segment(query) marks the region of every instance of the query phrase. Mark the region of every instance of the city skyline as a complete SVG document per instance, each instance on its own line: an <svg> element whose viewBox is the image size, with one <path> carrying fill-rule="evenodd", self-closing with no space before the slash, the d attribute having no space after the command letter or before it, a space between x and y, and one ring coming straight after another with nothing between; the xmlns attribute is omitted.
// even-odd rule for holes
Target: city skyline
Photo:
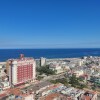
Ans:
<svg viewBox="0 0 100 100"><path fill-rule="evenodd" d="M98 0L49 0L22 0L2 0L4 1L0 1L0 49L5 48L100 48L100 39L99 41L100 35L100 15L99 10L100 12L100 5L99 7L100 1Z"/></svg>

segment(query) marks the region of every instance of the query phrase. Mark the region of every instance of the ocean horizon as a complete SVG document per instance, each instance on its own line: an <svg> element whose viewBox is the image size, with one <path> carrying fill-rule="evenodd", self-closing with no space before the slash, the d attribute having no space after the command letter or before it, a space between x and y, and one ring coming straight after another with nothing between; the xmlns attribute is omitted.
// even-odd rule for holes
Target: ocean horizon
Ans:
<svg viewBox="0 0 100 100"><path fill-rule="evenodd" d="M29 48L24 48L20 49L16 48L17 49L0 49L0 61L5 61L9 59L15 58L19 58L20 54L24 54L26 58L27 57L32 57L36 59L40 59L38 58L43 57L50 59L53 58L71 58L76 57L91 56L100 56L100 48L44 48L46 49L42 48L37 48L39 49L33 48L35 49Z"/></svg>

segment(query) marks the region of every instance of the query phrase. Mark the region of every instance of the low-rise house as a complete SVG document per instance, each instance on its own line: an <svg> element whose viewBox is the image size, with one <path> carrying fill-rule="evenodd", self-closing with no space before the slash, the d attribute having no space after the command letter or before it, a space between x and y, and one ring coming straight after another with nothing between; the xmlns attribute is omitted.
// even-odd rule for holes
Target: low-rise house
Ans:
<svg viewBox="0 0 100 100"><path fill-rule="evenodd" d="M13 94L14 95L14 99L10 99L13 100L35 100L34 93L33 91L24 89L22 90L19 88L14 89L16 88L10 90L10 94ZM9 99L8 99L6 100L11 100ZM9 98L11 98L10 96Z"/></svg>
<svg viewBox="0 0 100 100"><path fill-rule="evenodd" d="M62 90L60 89L65 86L62 85L64 84L52 84L52 85L43 90L39 91L38 95L39 93L39 96L45 96L52 93Z"/></svg>
<svg viewBox="0 0 100 100"><path fill-rule="evenodd" d="M62 94L66 95L66 96L71 98L71 100L78 100L79 99L80 100L81 96L85 93L84 92L83 90L76 89L72 87L68 87L70 88L67 88L61 91Z"/></svg>
<svg viewBox="0 0 100 100"><path fill-rule="evenodd" d="M58 64L57 63L55 64L50 64L49 69L53 70L53 72L54 70L56 74L58 74L64 72L63 68Z"/></svg>
<svg viewBox="0 0 100 100"><path fill-rule="evenodd" d="M76 77L82 76L84 74L83 70L77 70L79 71L74 71L74 73L72 74L76 75Z"/></svg>
<svg viewBox="0 0 100 100"><path fill-rule="evenodd" d="M89 91L86 91L81 98L83 100L97 100L97 93L92 91L93 92Z"/></svg>
<svg viewBox="0 0 100 100"><path fill-rule="evenodd" d="M5 99L3 100L15 100L15 95L13 94L10 95L5 97L1 100Z"/></svg>
<svg viewBox="0 0 100 100"><path fill-rule="evenodd" d="M18 95L17 95L14 100L35 100L34 95L35 94L29 93L22 93Z"/></svg>
<svg viewBox="0 0 100 100"><path fill-rule="evenodd" d="M45 81L40 83L33 85L35 86L30 86L29 89L33 90L35 94L37 94L41 91L51 86L52 84L49 82Z"/></svg>
<svg viewBox="0 0 100 100"><path fill-rule="evenodd" d="M0 62L0 77L4 76L5 74L5 72L4 72L6 68L6 62Z"/></svg>
<svg viewBox="0 0 100 100"><path fill-rule="evenodd" d="M68 100L67 97L59 93L53 93L47 96L43 97L40 99L38 100Z"/></svg>
<svg viewBox="0 0 100 100"><path fill-rule="evenodd" d="M7 81L5 82L1 82L0 85L4 91L5 88L6 89L10 88L9 82Z"/></svg>

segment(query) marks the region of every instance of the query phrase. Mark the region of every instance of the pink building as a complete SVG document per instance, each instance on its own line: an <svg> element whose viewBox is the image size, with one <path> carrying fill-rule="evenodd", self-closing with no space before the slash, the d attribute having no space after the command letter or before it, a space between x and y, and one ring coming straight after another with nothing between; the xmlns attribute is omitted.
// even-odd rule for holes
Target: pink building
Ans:
<svg viewBox="0 0 100 100"><path fill-rule="evenodd" d="M9 71L8 69L9 73L8 71L9 75L9 80L10 84L15 85L27 82L28 81L33 81L34 82L35 81L36 69L35 71L36 67L36 63L34 59L33 58L25 57L22 55L21 56L19 59L12 59L8 60L9 64L9 69L8 67Z"/></svg>

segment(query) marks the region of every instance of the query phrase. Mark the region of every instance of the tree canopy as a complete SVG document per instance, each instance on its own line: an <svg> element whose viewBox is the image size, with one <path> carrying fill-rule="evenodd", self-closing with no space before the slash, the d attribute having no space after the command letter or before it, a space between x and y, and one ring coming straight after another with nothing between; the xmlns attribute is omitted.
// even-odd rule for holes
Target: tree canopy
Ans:
<svg viewBox="0 0 100 100"><path fill-rule="evenodd" d="M54 75L55 73L56 72L50 69L49 70L49 66L42 66L44 67L39 67L37 68L37 72L41 73L39 74L41 75L45 73L47 75Z"/></svg>

